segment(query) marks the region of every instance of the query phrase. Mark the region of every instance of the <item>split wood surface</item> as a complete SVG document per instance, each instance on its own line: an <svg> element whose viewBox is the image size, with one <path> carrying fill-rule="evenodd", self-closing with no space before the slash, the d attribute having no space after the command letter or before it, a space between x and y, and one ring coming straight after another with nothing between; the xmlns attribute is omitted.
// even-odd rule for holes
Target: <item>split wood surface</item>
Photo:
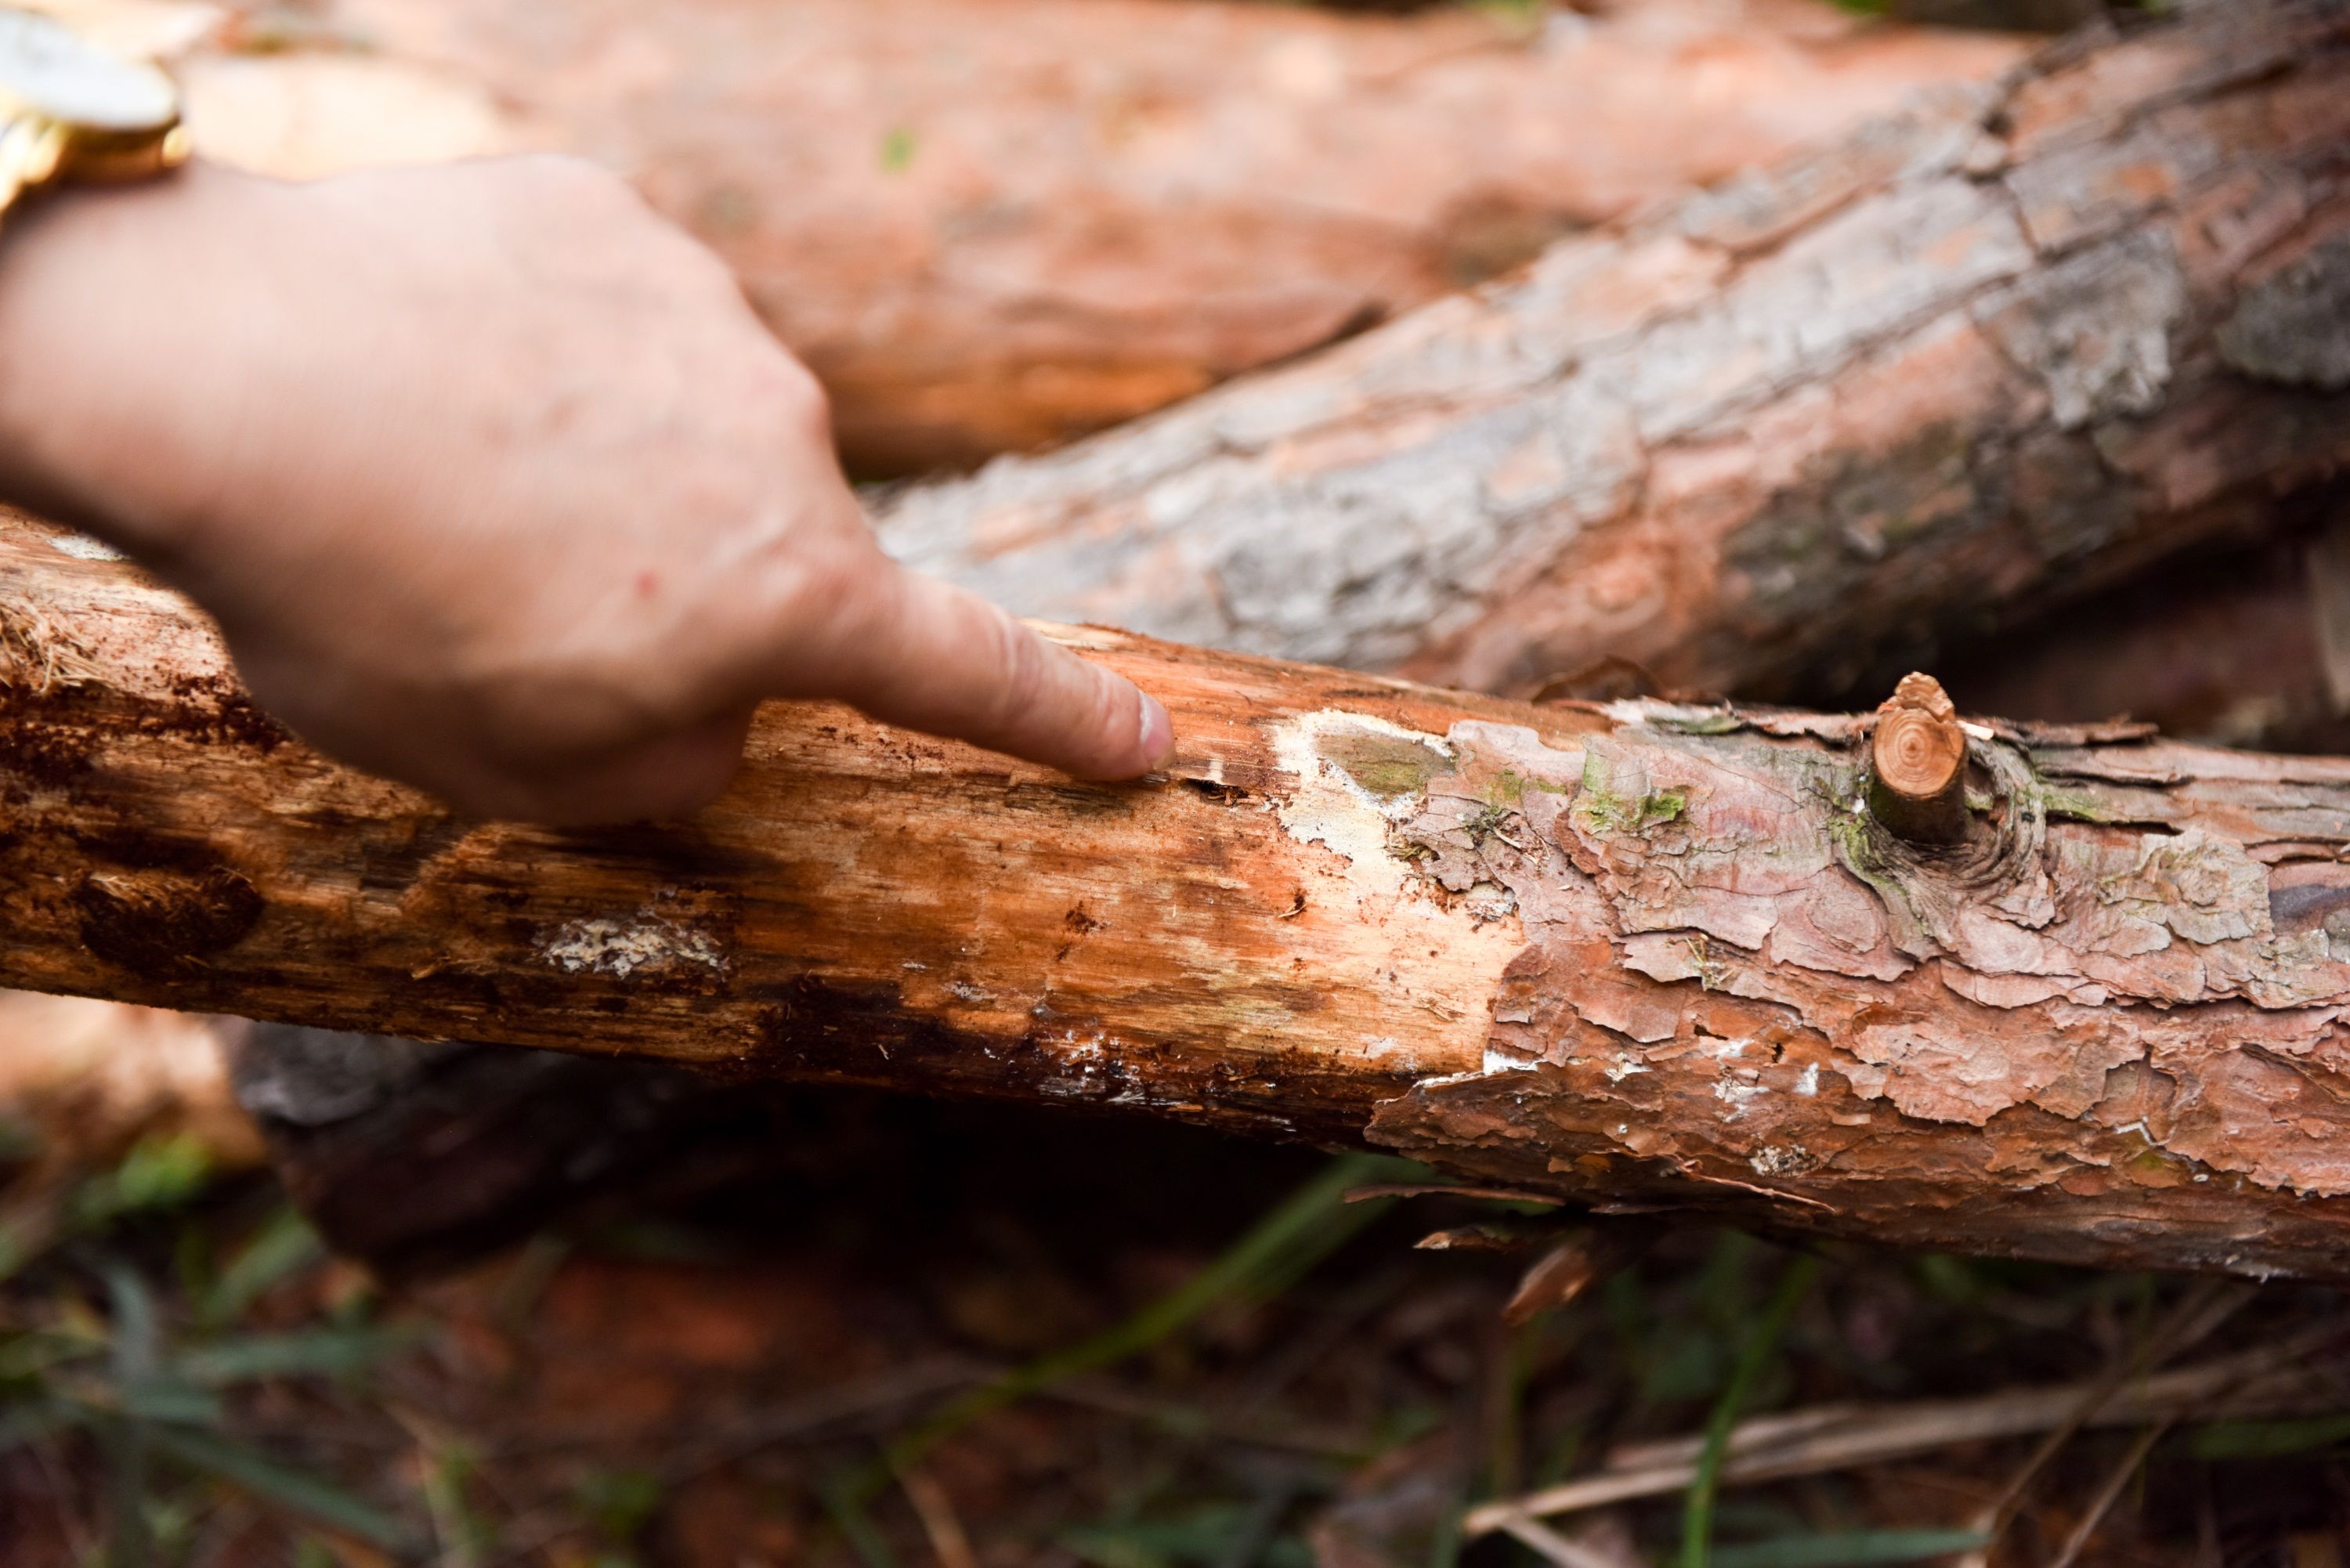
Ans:
<svg viewBox="0 0 2350 1568"><path fill-rule="evenodd" d="M196 141L206 155L300 178L352 164L536 148L569 149L605 161L723 253L764 316L827 384L850 466L861 473L916 472L1067 439L1176 401L1237 372L1293 357L1527 261L1547 243L1888 112L1916 90L1989 79L2021 52L2013 38L1863 24L1820 0L1641 0L1607 16L1525 26L1463 6L1407 16L1334 16L1301 6L1114 0L799 0L786 6L699 0L338 0L293 11L262 4L183 59Z"/></svg>
<svg viewBox="0 0 2350 1568"><path fill-rule="evenodd" d="M177 597L38 524L0 525L8 684L0 696L0 982L258 1017L691 1063L731 1074L1128 1108L1261 1134L1397 1149L1468 1176L1618 1211L1693 1207L1786 1230L2109 1265L2350 1279L2350 763L2198 750L2123 729L1968 731L1970 836L1958 846L1911 845L1866 810L1870 720L1639 701L1539 709L1091 631L1064 635L1167 697L1184 742L1173 775L1127 787L1085 786L967 749L880 729L839 708L778 704L763 714L739 787L688 823L584 834L475 823L325 761L272 726L239 693L213 633Z"/></svg>

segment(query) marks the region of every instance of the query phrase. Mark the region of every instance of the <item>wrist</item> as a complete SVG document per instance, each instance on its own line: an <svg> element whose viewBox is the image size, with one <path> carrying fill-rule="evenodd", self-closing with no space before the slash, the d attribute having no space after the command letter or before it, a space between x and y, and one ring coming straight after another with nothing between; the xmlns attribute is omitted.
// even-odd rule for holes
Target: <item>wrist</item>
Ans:
<svg viewBox="0 0 2350 1568"><path fill-rule="evenodd" d="M260 182L218 169L192 166L164 179L132 185L66 187L35 197L0 220L0 498L72 522L144 558L176 556L196 521L205 453L193 448L184 405L229 392L198 350L199 331L224 299L215 283L225 257L222 236L237 234Z"/></svg>

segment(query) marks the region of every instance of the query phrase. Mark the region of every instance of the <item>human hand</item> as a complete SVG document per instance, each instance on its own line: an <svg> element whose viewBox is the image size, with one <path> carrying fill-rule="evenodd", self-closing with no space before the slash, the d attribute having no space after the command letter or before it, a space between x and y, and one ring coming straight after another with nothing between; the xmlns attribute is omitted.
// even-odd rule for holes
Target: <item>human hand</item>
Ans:
<svg viewBox="0 0 2350 1568"><path fill-rule="evenodd" d="M1164 763L1173 739L1159 704L968 594L899 568L879 551L835 462L821 390L754 317L723 265L610 176L570 159L533 158L358 174L290 186L200 166L150 187L64 196L12 218L0 249L0 493L100 534L180 586L214 616L255 699L314 744L356 765L425 787L468 812L570 824L678 815L707 802L735 771L754 704L765 697L839 698L884 722L963 739L1096 779L1132 776Z"/></svg>

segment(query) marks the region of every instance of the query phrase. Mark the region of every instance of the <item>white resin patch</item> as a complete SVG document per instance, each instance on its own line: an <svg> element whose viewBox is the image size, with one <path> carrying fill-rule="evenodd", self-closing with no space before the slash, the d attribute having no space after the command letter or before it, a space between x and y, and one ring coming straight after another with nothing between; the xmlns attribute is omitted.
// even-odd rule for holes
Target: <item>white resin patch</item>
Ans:
<svg viewBox="0 0 2350 1568"><path fill-rule="evenodd" d="M78 559L97 562L112 562L126 559L122 553L105 542L90 535L76 533L56 535L49 542L54 549L60 553Z"/></svg>

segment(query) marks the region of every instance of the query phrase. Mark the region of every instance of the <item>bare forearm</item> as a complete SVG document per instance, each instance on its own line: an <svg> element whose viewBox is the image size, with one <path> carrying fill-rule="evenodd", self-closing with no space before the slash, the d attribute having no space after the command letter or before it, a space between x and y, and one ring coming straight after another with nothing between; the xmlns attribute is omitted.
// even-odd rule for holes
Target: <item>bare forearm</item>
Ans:
<svg viewBox="0 0 2350 1568"><path fill-rule="evenodd" d="M240 390L211 379L192 327L205 311L207 276L222 263L216 235L241 233L254 244L266 244L273 186L226 171L193 166L167 181L115 190L67 190L31 202L0 226L0 498L64 516L144 556L172 555L203 482L207 445L182 433L185 418L158 419L159 411L192 384L205 387L193 407L213 413Z"/></svg>

